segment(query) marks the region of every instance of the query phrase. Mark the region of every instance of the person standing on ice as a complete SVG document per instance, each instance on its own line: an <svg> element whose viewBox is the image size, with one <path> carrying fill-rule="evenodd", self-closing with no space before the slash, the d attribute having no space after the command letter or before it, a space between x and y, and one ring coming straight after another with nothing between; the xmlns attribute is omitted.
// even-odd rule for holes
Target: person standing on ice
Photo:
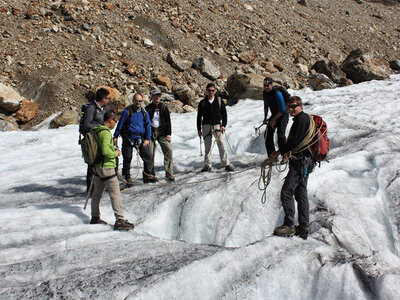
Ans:
<svg viewBox="0 0 400 300"><path fill-rule="evenodd" d="M289 170L281 190L281 201L285 215L283 225L274 229L274 234L280 236L289 236L298 235L304 239L307 238L309 231L309 203L307 189L308 176L313 167L313 162L312 155L308 147L300 147L303 151L296 153L295 157L289 157ZM287 154L298 148L305 139L310 129L311 124L309 115L303 112L303 105L300 97L294 96L290 98L288 105L289 113L293 118L293 122L286 143L280 146L279 150L271 153L270 158L275 159L281 154ZM295 207L293 195L297 203L299 225L294 228L295 216Z"/></svg>
<svg viewBox="0 0 400 300"><path fill-rule="evenodd" d="M103 161L95 165L93 170L94 176L93 180L94 186L94 190L92 195L91 208L91 214L92 216L90 224L108 224L100 218L100 211L99 207L101 198L104 190L106 188L109 194L116 221L114 225L114 230L129 230L134 228L133 224L125 220L122 209L120 189L116 171L116 158L121 154L119 150L115 150L111 131L117 123L117 113L111 109L104 114L104 125L100 125L93 128L92 130L97 132L97 141L103 157Z"/></svg>
<svg viewBox="0 0 400 300"><path fill-rule="evenodd" d="M212 165L211 160L212 152L211 154L212 135L216 140L221 161L225 167L225 170L229 172L234 170L233 166L230 164L229 159L223 139L223 135L226 131L227 119L227 115L225 103L219 98L215 96L216 88L214 83L209 83L206 87L206 97L202 100L200 102L198 106L197 123L198 136L204 138L205 150L204 165L201 171L206 172L210 171Z"/></svg>
<svg viewBox="0 0 400 300"><path fill-rule="evenodd" d="M158 142L161 147L164 157L164 162L165 176L170 182L175 180L173 172L173 150L171 144L171 134L172 128L169 109L165 104L161 102L161 92L158 88L151 91L151 101L153 102L146 106L145 110L149 113L151 122L152 139L150 143L150 147L152 151L153 163L153 169L154 167L154 162L156 147L156 142Z"/></svg>
<svg viewBox="0 0 400 300"><path fill-rule="evenodd" d="M96 92L95 100L84 106L85 107L84 112L81 123L79 127L80 134L84 135L83 136L96 126L103 124L104 112L105 114L107 104L111 101L111 98L109 97L110 93L107 89L103 88L99 88ZM91 192L89 190L93 176L92 170L93 166L88 164L87 171L86 179L87 185L87 192Z"/></svg>
<svg viewBox="0 0 400 300"><path fill-rule="evenodd" d="M273 79L269 77L266 77L263 84L264 88L262 95L264 104L264 119L263 123L268 125L265 134L265 144L267 152L268 157L270 157L271 153L275 151L274 138L274 134L277 130L278 142L278 147L281 148L286 141L285 133L288 122L289 115L286 109L285 100L285 95L288 99L290 96L286 90L282 87L276 86ZM269 110L271 111L271 115L269 119L267 119L268 111ZM282 161L284 161L288 158L284 155Z"/></svg>

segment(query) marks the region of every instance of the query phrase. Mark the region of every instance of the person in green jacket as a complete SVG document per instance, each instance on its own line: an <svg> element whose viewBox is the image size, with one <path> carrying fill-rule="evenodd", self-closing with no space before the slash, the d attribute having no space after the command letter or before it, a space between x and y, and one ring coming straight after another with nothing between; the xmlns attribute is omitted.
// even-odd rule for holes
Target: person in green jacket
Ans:
<svg viewBox="0 0 400 300"><path fill-rule="evenodd" d="M116 219L114 226L114 230L129 230L134 228L133 224L124 219L121 202L121 197L119 185L116 172L116 158L121 154L119 150L115 150L111 131L117 123L117 114L113 109L104 113L104 125L99 125L91 129L97 132L97 139L98 145L102 153L103 159L100 163L96 164L93 169L94 177L93 179L94 189L92 196L91 209L92 218L89 224L108 224L100 218L100 213L99 204L104 190L106 187L111 199L111 203Z"/></svg>

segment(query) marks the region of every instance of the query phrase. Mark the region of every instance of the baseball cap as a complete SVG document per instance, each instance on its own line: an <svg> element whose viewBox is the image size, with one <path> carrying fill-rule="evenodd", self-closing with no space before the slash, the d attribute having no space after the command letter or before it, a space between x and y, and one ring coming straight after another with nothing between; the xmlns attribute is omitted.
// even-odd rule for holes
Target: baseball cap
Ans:
<svg viewBox="0 0 400 300"><path fill-rule="evenodd" d="M153 89L151 92L151 96L161 95L162 94L160 90L158 89Z"/></svg>

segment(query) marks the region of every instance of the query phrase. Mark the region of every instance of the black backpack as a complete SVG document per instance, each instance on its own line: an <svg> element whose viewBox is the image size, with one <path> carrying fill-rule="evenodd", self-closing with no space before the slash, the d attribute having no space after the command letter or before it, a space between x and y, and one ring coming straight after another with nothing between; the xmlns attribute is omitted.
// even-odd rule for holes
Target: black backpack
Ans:
<svg viewBox="0 0 400 300"><path fill-rule="evenodd" d="M285 105L287 105L290 101L291 96L289 92L284 88L281 86L275 86L271 89L274 91L274 95L276 91L280 91L284 99Z"/></svg>
<svg viewBox="0 0 400 300"><path fill-rule="evenodd" d="M96 118L97 114L97 108L95 103L94 102L90 102L83 105L82 104L81 111L83 114L82 113L79 123L79 133L83 135L85 134L82 132L83 120L84 119L83 117L86 110L89 105L94 105L95 109L94 119Z"/></svg>

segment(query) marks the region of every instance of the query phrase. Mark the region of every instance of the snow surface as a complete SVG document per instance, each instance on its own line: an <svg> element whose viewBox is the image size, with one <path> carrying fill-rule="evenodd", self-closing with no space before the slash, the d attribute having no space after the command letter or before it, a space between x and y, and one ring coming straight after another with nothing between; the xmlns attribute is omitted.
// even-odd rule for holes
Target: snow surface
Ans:
<svg viewBox="0 0 400 300"><path fill-rule="evenodd" d="M138 177L136 186L122 192L126 217L137 225L133 232L114 232L111 226L89 224L90 208L83 211L86 167L81 157L76 125L53 130L39 129L48 126L48 121L36 131L1 133L0 158L0 299L34 298L99 299L399 299L400 283L399 231L400 223L400 75L395 75L388 81L374 81L342 88L315 92L308 89L291 92L305 100L305 112L322 115L326 121L333 145L329 164L325 162L310 175L309 188L311 215L311 234L307 240L271 236L274 227L281 225L283 216L279 195L285 173L274 169L272 180L267 190L267 202L262 204L257 182L260 172L259 164L265 157L262 136L257 136L253 127L260 125L263 115L262 101L245 100L228 109L227 139L236 173L227 176L219 162L218 151L214 148L214 172L193 174L202 164L195 122L196 114L173 115L173 142L177 181L171 185L163 181L159 184L141 185ZM102 218L113 225L114 219L109 199L105 193L101 205ZM156 168L159 178L163 178L162 155L157 153ZM137 174L135 158L131 173Z"/></svg>

